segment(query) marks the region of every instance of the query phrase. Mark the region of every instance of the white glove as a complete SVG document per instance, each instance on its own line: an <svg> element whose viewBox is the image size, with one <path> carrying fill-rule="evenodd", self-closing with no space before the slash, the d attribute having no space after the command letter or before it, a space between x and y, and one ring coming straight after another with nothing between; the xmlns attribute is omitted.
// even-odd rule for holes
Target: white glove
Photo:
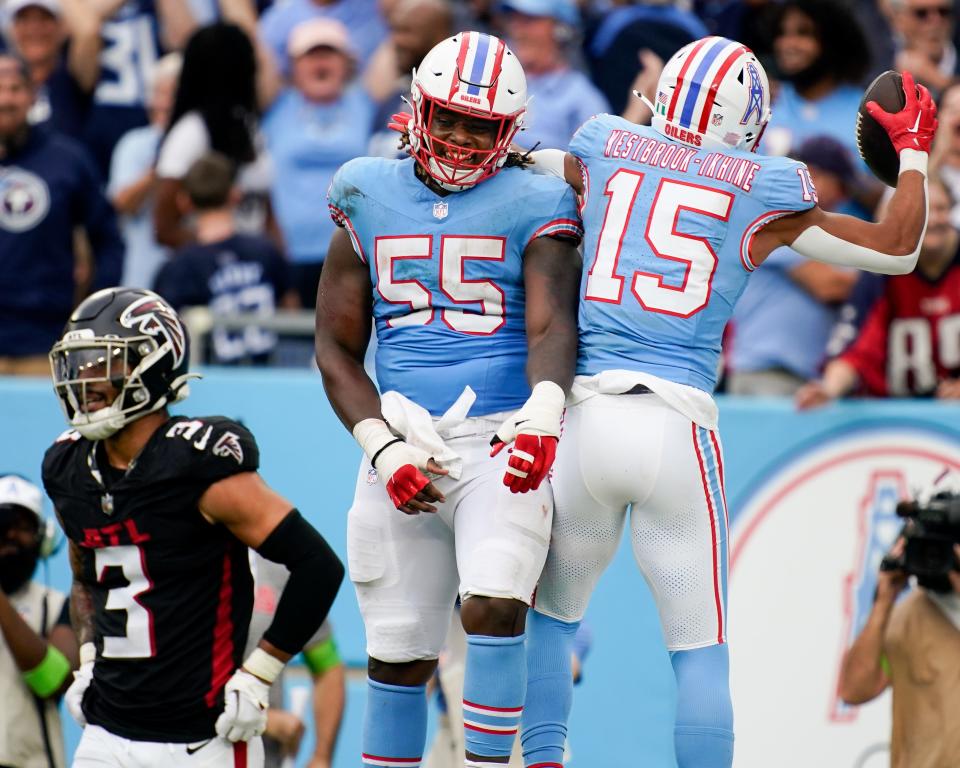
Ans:
<svg viewBox="0 0 960 768"><path fill-rule="evenodd" d="M257 677L241 668L237 670L227 682L224 689L225 707L215 724L215 730L217 735L232 742L247 741L262 734L266 727L269 690L269 686Z"/></svg>
<svg viewBox="0 0 960 768"><path fill-rule="evenodd" d="M89 642L84 644L79 648L80 668L74 672L74 679L64 695L64 700L70 714L80 726L86 726L87 722L82 710L82 702L84 694L92 681L96 652L94 643Z"/></svg>
<svg viewBox="0 0 960 768"><path fill-rule="evenodd" d="M506 419L497 431L491 445L512 443L520 433L559 438L561 433L561 424L565 403L565 394L560 386L550 381L542 381L535 385L528 400L521 408Z"/></svg>

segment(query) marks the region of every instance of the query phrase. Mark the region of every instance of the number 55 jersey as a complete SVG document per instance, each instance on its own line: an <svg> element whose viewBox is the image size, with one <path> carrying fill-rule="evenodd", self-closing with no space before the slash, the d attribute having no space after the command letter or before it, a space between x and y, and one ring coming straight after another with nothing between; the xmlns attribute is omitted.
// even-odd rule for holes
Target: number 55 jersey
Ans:
<svg viewBox="0 0 960 768"><path fill-rule="evenodd" d="M437 416L444 414L468 384L478 394L470 416L514 410L524 403L530 392L525 373L527 350L524 307L523 253L529 243L541 236L562 236L579 242L582 232L574 194L563 181L511 167L467 190L440 197L416 177L414 159L394 160L359 158L346 163L335 176L328 191L331 217L348 232L357 257L368 266L373 287L373 313L377 332L376 370L381 391L396 390Z"/></svg>
<svg viewBox="0 0 960 768"><path fill-rule="evenodd" d="M580 161L584 184L583 220L591 222L584 244L584 269L581 286L579 375L591 376L610 370L638 371L713 393L723 330L754 267L749 254L752 238L764 225L780 217L813 207L817 197L805 165L787 158L767 157L740 150L700 149L667 139L650 127L637 125L612 115L601 115L583 124L572 140L568 151Z"/></svg>

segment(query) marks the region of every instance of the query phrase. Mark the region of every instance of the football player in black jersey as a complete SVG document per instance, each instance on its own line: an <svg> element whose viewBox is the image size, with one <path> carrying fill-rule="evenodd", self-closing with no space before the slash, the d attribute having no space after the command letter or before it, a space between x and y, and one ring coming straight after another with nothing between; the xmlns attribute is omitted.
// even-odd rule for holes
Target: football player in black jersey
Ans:
<svg viewBox="0 0 960 768"><path fill-rule="evenodd" d="M95 293L78 306L50 354L56 391L71 426L45 454L42 478L70 542L73 583L70 606L81 646L81 669L66 696L69 709L86 726L73 763L80 768L262 765L261 734L265 726L269 686L289 658L300 650L326 616L343 576L343 566L326 542L291 504L267 486L258 473L258 450L252 435L238 423L222 417L171 417L166 408L187 395L188 337L180 318L160 296L149 291L114 288ZM256 649L242 661L253 597L247 547L288 568L290 575L273 620Z"/></svg>

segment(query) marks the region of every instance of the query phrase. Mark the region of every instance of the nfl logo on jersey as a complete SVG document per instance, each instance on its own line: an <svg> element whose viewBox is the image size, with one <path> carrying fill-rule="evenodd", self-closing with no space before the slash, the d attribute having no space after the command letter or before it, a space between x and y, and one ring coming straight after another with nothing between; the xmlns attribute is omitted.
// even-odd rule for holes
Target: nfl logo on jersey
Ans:
<svg viewBox="0 0 960 768"><path fill-rule="evenodd" d="M433 204L433 216L438 219L443 219L447 217L448 213L448 204L445 202L438 202Z"/></svg>

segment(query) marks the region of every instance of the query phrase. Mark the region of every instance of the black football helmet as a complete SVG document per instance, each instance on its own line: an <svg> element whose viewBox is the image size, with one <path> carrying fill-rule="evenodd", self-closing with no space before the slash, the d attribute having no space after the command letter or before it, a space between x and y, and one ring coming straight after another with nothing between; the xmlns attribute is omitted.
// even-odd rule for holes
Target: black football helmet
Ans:
<svg viewBox="0 0 960 768"><path fill-rule="evenodd" d="M187 380L195 375L188 373L189 345L187 330L179 316L163 298L147 289L107 288L92 294L75 309L50 354L54 386L69 424L87 438L96 440L108 437L136 419L185 398L188 393ZM87 385L107 382L119 391L112 403L92 412L87 412L89 401L97 396Z"/></svg>

